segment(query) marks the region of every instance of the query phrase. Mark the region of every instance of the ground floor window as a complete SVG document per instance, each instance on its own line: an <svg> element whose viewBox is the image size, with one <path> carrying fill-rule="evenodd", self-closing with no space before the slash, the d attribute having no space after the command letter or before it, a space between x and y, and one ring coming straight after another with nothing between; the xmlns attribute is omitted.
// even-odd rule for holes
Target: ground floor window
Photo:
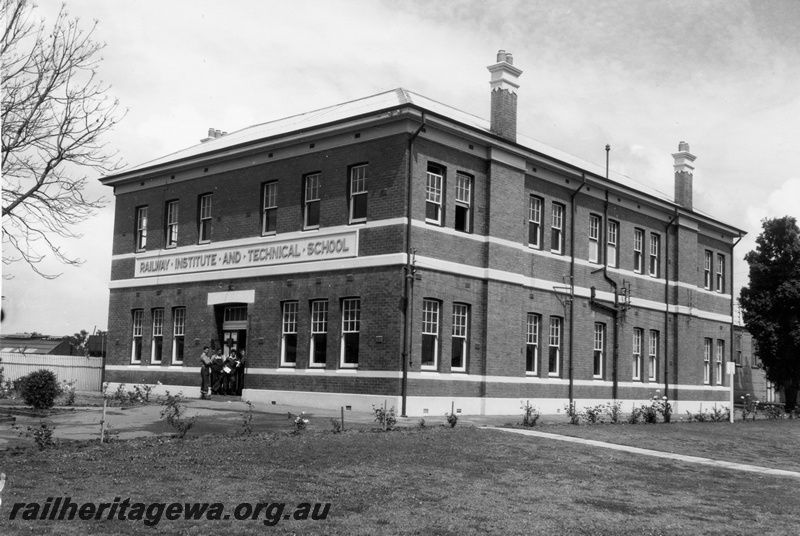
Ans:
<svg viewBox="0 0 800 536"><path fill-rule="evenodd" d="M704 340L703 376L703 380L704 384L709 384L711 381L711 364L712 340L706 337Z"/></svg>
<svg viewBox="0 0 800 536"><path fill-rule="evenodd" d="M311 366L321 366L326 364L327 346L328 308L328 300L316 300L311 302L311 331L310 350Z"/></svg>
<svg viewBox="0 0 800 536"><path fill-rule="evenodd" d="M358 367L359 349L360 323L361 316L360 299L356 298L349 298L342 301L342 326L341 365L344 367Z"/></svg>
<svg viewBox="0 0 800 536"><path fill-rule="evenodd" d="M163 333L164 313L164 309L159 308L152 311L153 316L151 352L151 363L161 363L163 356Z"/></svg>
<svg viewBox="0 0 800 536"><path fill-rule="evenodd" d="M657 355L659 343L659 332L655 330L651 330L649 340L649 350L648 354L649 372L648 377L650 381L656 381L657 375Z"/></svg>
<svg viewBox="0 0 800 536"><path fill-rule="evenodd" d="M131 363L141 363L142 355L142 333L143 310L137 309L132 311L132 340Z"/></svg>
<svg viewBox="0 0 800 536"><path fill-rule="evenodd" d="M526 340L526 374L535 375L538 373L538 353L540 326L540 316L532 313L527 313Z"/></svg>
<svg viewBox="0 0 800 536"><path fill-rule="evenodd" d="M183 307L178 307L173 309L173 336L172 359L172 363L176 365L182 364L184 359L185 341L185 329L186 309Z"/></svg>
<svg viewBox="0 0 800 536"><path fill-rule="evenodd" d="M716 382L719 386L723 384L723 365L725 344L725 340L717 340L716 353L715 368Z"/></svg>
<svg viewBox="0 0 800 536"><path fill-rule="evenodd" d="M560 373L561 337L562 327L562 319L559 317L550 317L549 336L549 348L548 371L549 376L558 376Z"/></svg>
<svg viewBox="0 0 800 536"><path fill-rule="evenodd" d="M281 350L281 366L295 366L297 359L297 330L298 302L292 301L282 303L282 327Z"/></svg>
<svg viewBox="0 0 800 536"><path fill-rule="evenodd" d="M605 324L599 323L595 323L594 328L594 340L593 363L593 378L602 378L603 374L604 351L605 335Z"/></svg>
<svg viewBox="0 0 800 536"><path fill-rule="evenodd" d="M422 333L421 366L424 369L436 369L438 363L439 341L439 321L440 305L438 301L429 299L424 299L422 320L423 324Z"/></svg>
<svg viewBox="0 0 800 536"><path fill-rule="evenodd" d="M642 362L642 348L643 330L639 328L634 328L633 335L632 361L633 369L632 380L641 380Z"/></svg>
<svg viewBox="0 0 800 536"><path fill-rule="evenodd" d="M466 364L468 345L468 323L469 309L468 305L462 304L453 304L453 311L452 340L451 339L452 348L451 371L466 371Z"/></svg>

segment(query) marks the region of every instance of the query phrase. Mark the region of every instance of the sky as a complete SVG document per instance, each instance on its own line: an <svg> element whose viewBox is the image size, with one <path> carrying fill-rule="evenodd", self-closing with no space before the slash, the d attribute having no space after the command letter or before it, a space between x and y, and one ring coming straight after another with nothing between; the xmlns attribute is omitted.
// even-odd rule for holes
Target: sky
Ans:
<svg viewBox="0 0 800 536"><path fill-rule="evenodd" d="M483 118L489 115L489 71L500 48L514 53L514 65L522 70L518 100L518 132L592 163L605 166L605 144L611 144L610 168L668 194L673 194L673 157L680 141L688 142L695 156L694 207L748 233L735 248L734 285L737 290L748 283L744 254L753 249L764 218L800 215L800 3L794 0L580 1L523 1L235 0L228 2L198 0L66 0L67 10L88 29L96 19L95 39L106 44L98 72L128 114L104 139L130 167L199 143L211 126L227 132L402 87ZM107 328L114 202L112 191L89 173L88 195L107 198L106 207L79 228L83 238L59 242L67 252L86 261L78 268L47 262L42 269L62 276L46 281L19 264L3 267L3 333L32 332L61 335ZM57 0L40 0L36 13L52 22L61 4Z"/></svg>

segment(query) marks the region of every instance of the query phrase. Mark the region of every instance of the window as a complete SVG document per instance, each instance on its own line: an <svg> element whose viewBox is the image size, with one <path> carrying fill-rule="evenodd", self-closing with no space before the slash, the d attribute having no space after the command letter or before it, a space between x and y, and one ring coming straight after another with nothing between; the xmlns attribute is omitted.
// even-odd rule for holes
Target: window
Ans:
<svg viewBox="0 0 800 536"><path fill-rule="evenodd" d="M293 301L289 302L284 302L282 306L282 330L281 353L281 366L295 366L297 355L297 331L298 309L298 302Z"/></svg>
<svg viewBox="0 0 800 536"><path fill-rule="evenodd" d="M328 308L328 304L327 300L317 300L311 302L311 331L310 350L311 366L321 366L326 364L327 342Z"/></svg>
<svg viewBox="0 0 800 536"><path fill-rule="evenodd" d="M136 250L141 251L146 249L147 241L147 228L148 206L136 208Z"/></svg>
<svg viewBox="0 0 800 536"><path fill-rule="evenodd" d="M358 367L359 349L360 321L360 299L356 298L350 298L342 300L342 324L341 365L344 367Z"/></svg>
<svg viewBox="0 0 800 536"><path fill-rule="evenodd" d="M717 257L716 278L716 292L723 293L725 288L724 283L724 272L725 260L724 255L718 253Z"/></svg>
<svg viewBox="0 0 800 536"><path fill-rule="evenodd" d="M538 351L540 327L540 316L529 312L527 315L526 342L526 374L535 375L538 373Z"/></svg>
<svg viewBox="0 0 800 536"><path fill-rule="evenodd" d="M472 177L461 173L456 174L456 193L455 216L455 230L469 233L471 230L471 205Z"/></svg>
<svg viewBox="0 0 800 536"><path fill-rule="evenodd" d="M634 229L634 273L643 273L643 251L644 231L640 229Z"/></svg>
<svg viewBox="0 0 800 536"><path fill-rule="evenodd" d="M262 235L267 235L276 233L277 225L277 191L278 183L275 181L264 184L263 189L262 227Z"/></svg>
<svg viewBox="0 0 800 536"><path fill-rule="evenodd" d="M132 324L133 328L132 333L132 344L131 363L141 363L142 355L142 343L143 309L132 310Z"/></svg>
<svg viewBox="0 0 800 536"><path fill-rule="evenodd" d="M164 309L159 308L152 311L153 315L151 351L151 363L161 363L163 355L163 335Z"/></svg>
<svg viewBox="0 0 800 536"><path fill-rule="evenodd" d="M439 302L434 300L424 299L422 320L423 324L422 335L421 367L424 369L436 369L438 360L439 318Z"/></svg>
<svg viewBox="0 0 800 536"><path fill-rule="evenodd" d="M608 266L617 267L617 255L618 233L619 225L617 222L609 220L607 228L607 256Z"/></svg>
<svg viewBox="0 0 800 536"><path fill-rule="evenodd" d="M649 275L653 277L659 277L659 261L660 239L659 235L651 234L650 237L650 252Z"/></svg>
<svg viewBox="0 0 800 536"><path fill-rule="evenodd" d="M549 336L549 348L548 371L549 376L558 376L560 371L561 330L562 324L561 318L557 317L550 317Z"/></svg>
<svg viewBox="0 0 800 536"><path fill-rule="evenodd" d="M704 253L704 289L711 290L712 282L712 252L707 250Z"/></svg>
<svg viewBox="0 0 800 536"><path fill-rule="evenodd" d="M427 173L426 186L426 222L435 223L441 225L442 188L443 180L443 174L441 169L429 165Z"/></svg>
<svg viewBox="0 0 800 536"><path fill-rule="evenodd" d="M723 385L723 365L725 342L724 340L717 340L716 349L715 371L715 375L716 385Z"/></svg>
<svg viewBox="0 0 800 536"><path fill-rule="evenodd" d="M594 215L590 215L589 228L589 261L595 263L599 263L599 229L601 220L599 216Z"/></svg>
<svg viewBox="0 0 800 536"><path fill-rule="evenodd" d="M593 363L593 378L602 378L603 374L604 349L605 335L605 325L601 323L594 323L594 340Z"/></svg>
<svg viewBox="0 0 800 536"><path fill-rule="evenodd" d="M199 243L208 243L211 239L210 235L211 231L212 215L211 217L212 194L200 195L199 202L199 224L198 231Z"/></svg>
<svg viewBox="0 0 800 536"><path fill-rule="evenodd" d="M166 247L176 247L178 240L178 201L168 201L166 208Z"/></svg>
<svg viewBox="0 0 800 536"><path fill-rule="evenodd" d="M703 383L706 384L710 384L711 380L711 365L712 339L708 338L704 338L704 359L703 372L704 370Z"/></svg>
<svg viewBox="0 0 800 536"><path fill-rule="evenodd" d="M315 173L305 177L305 193L304 216L304 229L314 229L319 228L320 218L320 185L321 177L319 173Z"/></svg>
<svg viewBox="0 0 800 536"><path fill-rule="evenodd" d="M469 309L468 305L462 304L453 304L452 334L452 346L451 371L466 371L466 366L468 343L468 323Z"/></svg>
<svg viewBox="0 0 800 536"><path fill-rule="evenodd" d="M542 199L534 196L530 196L529 201L529 213L528 236L528 240L529 246L537 249L541 249L542 221L542 207L543 203Z"/></svg>
<svg viewBox="0 0 800 536"><path fill-rule="evenodd" d="M367 165L359 165L351 167L350 172L350 223L363 222L367 220L367 204L368 200L367 179Z"/></svg>
<svg viewBox="0 0 800 536"><path fill-rule="evenodd" d="M173 335L172 358L172 364L175 365L182 364L184 359L185 341L185 329L186 309L183 307L178 307L173 309Z"/></svg>
<svg viewBox="0 0 800 536"><path fill-rule="evenodd" d="M552 252L560 254L563 252L564 238L563 230L564 226L564 206L553 202L552 209L551 248Z"/></svg>
<svg viewBox="0 0 800 536"><path fill-rule="evenodd" d="M642 358L643 329L638 328L634 328L633 333L633 348L632 350L633 358L632 362L633 368L632 380L641 380Z"/></svg>
<svg viewBox="0 0 800 536"><path fill-rule="evenodd" d="M655 330L651 330L649 333L649 346L648 359L649 371L648 377L649 381L656 381L657 375L657 356L659 344L659 332Z"/></svg>

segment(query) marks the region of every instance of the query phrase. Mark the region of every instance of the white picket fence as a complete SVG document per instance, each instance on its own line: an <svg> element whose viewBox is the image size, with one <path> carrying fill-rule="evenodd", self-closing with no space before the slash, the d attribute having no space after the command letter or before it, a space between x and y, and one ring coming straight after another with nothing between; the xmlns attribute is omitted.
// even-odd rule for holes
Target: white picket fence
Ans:
<svg viewBox="0 0 800 536"><path fill-rule="evenodd" d="M53 371L60 382L74 380L76 391L101 391L102 358L96 357L41 355L4 352L0 352L0 367L5 368L3 372L5 379L14 380L37 370L46 369Z"/></svg>

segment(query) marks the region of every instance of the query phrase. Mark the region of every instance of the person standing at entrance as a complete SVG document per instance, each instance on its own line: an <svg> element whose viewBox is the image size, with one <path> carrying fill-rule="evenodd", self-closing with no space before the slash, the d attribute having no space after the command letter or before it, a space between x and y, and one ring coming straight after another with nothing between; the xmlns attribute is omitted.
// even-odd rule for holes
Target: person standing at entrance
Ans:
<svg viewBox="0 0 800 536"><path fill-rule="evenodd" d="M210 373L211 359L209 355L209 347L205 345L200 356L201 366L201 399L210 399L211 397L209 393L210 381Z"/></svg>
<svg viewBox="0 0 800 536"><path fill-rule="evenodd" d="M222 348L218 348L216 355L211 358L211 363L210 367L211 371L211 394L220 394L220 390L222 382L223 376L224 357Z"/></svg>

